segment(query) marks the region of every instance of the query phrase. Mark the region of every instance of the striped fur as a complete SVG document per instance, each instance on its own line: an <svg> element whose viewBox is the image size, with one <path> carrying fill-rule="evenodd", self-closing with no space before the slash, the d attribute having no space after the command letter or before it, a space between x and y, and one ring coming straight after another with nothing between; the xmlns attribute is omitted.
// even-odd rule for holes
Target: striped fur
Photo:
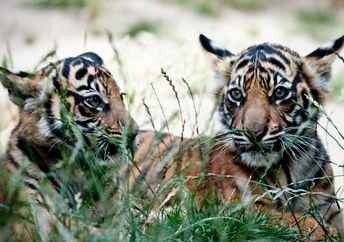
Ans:
<svg viewBox="0 0 344 242"><path fill-rule="evenodd" d="M111 74L103 65L102 59L94 53L88 52L76 57L67 58L47 66L36 73L32 74L22 72L14 73L4 68L0 69L0 82L8 89L10 100L19 107L20 111L18 124L11 134L4 161L5 173L8 177L16 173L21 174L21 181L22 185L20 190L21 198L36 204L42 203L50 205L50 199L54 193L65 193L69 204L76 204L75 197L81 186L78 182L78 178L83 178L85 174L77 174L73 175L76 180L76 189L64 182L59 170L65 167L58 168L57 164L61 164L61 160L72 159L68 162L82 162L84 151L91 149L98 155L97 160L107 159L109 155L122 157L121 150L111 140L116 138L122 142L127 141L132 142L136 136L137 125L126 110L120 89ZM77 156L73 156L74 149L80 145ZM50 187L50 189L41 191L43 185ZM4 197L2 202L6 203L8 198ZM123 139L125 130L129 130L125 134L127 138ZM88 167L84 164L80 163L80 167Z"/></svg>
<svg viewBox="0 0 344 242"><path fill-rule="evenodd" d="M284 166L275 165L269 169L251 167L242 162L236 148L221 140L222 134L215 138L205 137L200 139L186 139L171 135L145 131L138 134L138 144L135 154L133 163L120 173L127 174L128 181L123 183L128 185L127 189L130 193L143 198L156 209L174 204L174 202L185 198L190 191L195 197L195 202L201 206L205 200L210 202L219 199L226 203L240 203L244 206L254 203L255 207L266 212L277 218L288 227L300 227L300 233L309 233L311 239L333 238L329 232L335 234L337 230L328 226L329 222L332 226L340 226L337 205L330 195L324 189L332 189L332 183L331 178L316 179L298 183L290 184L289 178ZM327 216L323 218L306 207L309 201L315 202L313 209L318 206L329 211L334 217L328 217L332 220L327 222ZM309 196L309 189L312 189L313 195ZM323 172L330 173L331 170Z"/></svg>
<svg viewBox="0 0 344 242"><path fill-rule="evenodd" d="M275 198L274 205L287 208L293 211L307 211L311 208L320 208L320 213L317 217L329 224L343 228L341 221L339 205L336 201L333 180L333 175L330 158L317 134L317 124L320 114L318 104L322 105L328 91L331 73L331 65L344 44L344 36L316 50L304 57L284 46L267 43L252 46L236 55L232 54L227 50L221 50L227 55L218 55L219 50L216 44L214 52L211 47L213 42L201 34L200 41L205 50L212 55L216 77L222 82L215 94L220 100L219 113L224 129L227 134L225 140L235 147L240 160L241 172L235 172L255 180L261 179L265 183L274 187L283 187L287 190ZM217 170L217 161L212 161L210 167ZM315 195L309 196L310 191Z"/></svg>
<svg viewBox="0 0 344 242"><path fill-rule="evenodd" d="M308 230L316 227L313 236L319 239L328 236L323 228L330 226L343 230L339 205L335 195L331 162L324 146L317 135L317 123L320 113L317 106L323 103L328 91L331 65L344 43L344 36L329 45L320 48L303 58L285 46L266 43L250 47L237 55L233 54L201 34L200 41L205 50L209 53L213 63L216 79L220 84L215 92L216 97L220 99L219 111L224 130L218 137L205 144L195 139L183 139L177 137L149 132L138 134L141 141L135 154L135 159L139 165L133 168L131 182L136 184L138 176L150 186L140 185L144 191L156 192L162 186L169 188L174 185L166 185L175 181L181 175L186 186L196 194L196 200L200 203L203 199L216 196L225 202L239 201L243 202L254 201L255 205L269 211L273 211L288 224L298 223L302 229ZM169 194L165 198L170 199Z"/></svg>

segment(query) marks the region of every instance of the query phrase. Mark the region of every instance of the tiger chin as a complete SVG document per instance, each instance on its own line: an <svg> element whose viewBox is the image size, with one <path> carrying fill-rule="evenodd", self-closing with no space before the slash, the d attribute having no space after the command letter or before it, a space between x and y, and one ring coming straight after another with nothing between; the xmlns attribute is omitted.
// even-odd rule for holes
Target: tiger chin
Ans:
<svg viewBox="0 0 344 242"><path fill-rule="evenodd" d="M2 67L0 69L0 80L2 84L8 91L10 100L19 108L19 121L10 136L3 164L8 184L12 181L11 174L20 174L19 187L19 198L33 205L37 213L34 217L37 226L42 225L45 231L47 221L56 226L57 222L54 212L53 200L56 194L64 194L64 199L60 202L75 209L77 192L81 192L81 196L91 193L88 189L83 193L83 185L88 184L91 176L87 176L87 170L93 169L92 174L102 174L100 170L93 170L103 164L96 164L92 166L85 161L85 155L88 151L92 151L93 163L106 162L116 159L127 158L124 153L134 141L138 128L137 124L127 111L123 101L123 94L110 72L104 66L103 61L96 53L88 52L78 56L66 58L50 64L35 73L19 72L14 72ZM66 158L71 165L71 176L66 178L64 168ZM4 203L12 198L1 194ZM46 221L42 224L38 222L45 217ZM17 235L24 231L18 230ZM26 240L35 240L31 237Z"/></svg>

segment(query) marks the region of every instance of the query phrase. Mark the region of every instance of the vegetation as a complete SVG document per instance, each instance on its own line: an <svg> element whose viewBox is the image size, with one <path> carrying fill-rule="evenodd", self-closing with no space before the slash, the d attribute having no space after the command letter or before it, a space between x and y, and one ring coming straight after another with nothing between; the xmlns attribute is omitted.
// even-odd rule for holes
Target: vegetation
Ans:
<svg viewBox="0 0 344 242"><path fill-rule="evenodd" d="M179 4L195 11L201 14L212 16L217 16L220 14L221 10L221 8L218 1L197 0L196 0L174 0Z"/></svg>
<svg viewBox="0 0 344 242"><path fill-rule="evenodd" d="M245 11L256 11L262 9L265 3L265 1L255 0L217 0L213 1L201 0L174 0L179 4L195 11L201 14L215 17L221 15L224 6L225 7L229 7L240 10Z"/></svg>
<svg viewBox="0 0 344 242"><path fill-rule="evenodd" d="M40 7L49 8L68 9L80 9L90 5L92 1L88 0L32 0L32 4L33 4Z"/></svg>
<svg viewBox="0 0 344 242"><path fill-rule="evenodd" d="M139 34L143 32L147 32L155 34L159 34L161 30L161 23L159 23L155 21L144 20L140 20L129 26L126 32L125 31L125 35L127 35L131 37L135 37Z"/></svg>
<svg viewBox="0 0 344 242"><path fill-rule="evenodd" d="M77 10L75 11L85 10L89 15L91 20L98 16L102 11L103 9L103 5L104 1L102 0L92 1L94 0L27 0L27 4L34 7L47 9L70 10Z"/></svg>
<svg viewBox="0 0 344 242"><path fill-rule="evenodd" d="M306 10L299 10L296 14L297 25L300 31L306 32L310 34L315 38L320 40L324 40L328 38L327 36L331 36L334 33L339 35L343 33L337 33L338 29L341 24L335 12L331 9L314 9L310 10L308 9Z"/></svg>
<svg viewBox="0 0 344 242"><path fill-rule="evenodd" d="M263 9L267 4L267 2L266 1L258 0L219 0L221 1L225 4L239 10L246 11L255 11Z"/></svg>
<svg viewBox="0 0 344 242"><path fill-rule="evenodd" d="M66 132L66 138L71 137L78 138L74 149L64 154L62 159L55 166L56 171L67 186L63 187L59 194L52 193L46 183L42 182L40 189L43 194L50 194L52 203L43 202L43 206L56 216L57 221L50 221L52 230L48 235L45 228L47 221L37 215L33 205L35 202L18 197L18 189L23 185L20 179L20 174L25 167L21 167L17 173L11 175L10 180L3 174L4 170L0 162L0 189L6 194L1 200L5 202L0 205L0 239L4 241L21 241L24 237L12 237L10 228L15 223L25 224L21 231L27 233L33 241L72 241L73 236L82 241L247 241L251 240L260 241L308 241L310 235L306 233L301 235L298 231L297 227L287 226L271 214L262 213L252 209L250 205L236 204L225 205L215 199L206 200L200 207L196 206L192 195L183 187L182 182L185 178L177 176L168 184L155 191L155 196L148 198L141 195L147 193L148 189L142 190L142 185L145 181L139 178L135 182L137 189L128 189L126 177L128 173L118 172L124 167L135 165L131 153L124 147L126 134L120 141L116 138L110 139L118 148L121 156L109 158L105 163L98 155L102 152L90 144L85 143L70 114L62 110L63 114L62 119L69 131ZM170 187L179 187L176 198L168 207L161 205L160 195L165 193ZM173 91L179 104L179 97L174 83L163 69L162 74ZM192 99L192 92L185 79L184 82ZM183 114L180 109L179 115L183 124ZM145 107L149 116L149 106ZM332 241L340 238L328 238ZM70 190L74 191L71 198ZM156 148L153 142L152 148Z"/></svg>

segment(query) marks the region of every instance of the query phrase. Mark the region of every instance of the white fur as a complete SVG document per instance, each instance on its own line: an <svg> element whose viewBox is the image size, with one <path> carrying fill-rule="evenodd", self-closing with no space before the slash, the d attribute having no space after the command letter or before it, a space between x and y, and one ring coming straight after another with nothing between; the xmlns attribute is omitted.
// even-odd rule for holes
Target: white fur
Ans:
<svg viewBox="0 0 344 242"><path fill-rule="evenodd" d="M279 161L280 157L280 156L279 152L264 153L258 152L244 152L240 154L241 159L248 165L254 167L265 167L275 164Z"/></svg>
<svg viewBox="0 0 344 242"><path fill-rule="evenodd" d="M213 83L212 81L208 87L208 91L211 93L214 93L220 91L218 90L222 89L225 84L225 82L221 77L221 75L217 74L214 75Z"/></svg>
<svg viewBox="0 0 344 242"><path fill-rule="evenodd" d="M34 111L37 107L38 106L38 102L37 98L27 98L24 102L24 104L23 111L26 112Z"/></svg>
<svg viewBox="0 0 344 242"><path fill-rule="evenodd" d="M225 50L224 46L221 45L214 41L210 40L209 43L212 48L218 50Z"/></svg>
<svg viewBox="0 0 344 242"><path fill-rule="evenodd" d="M38 131L43 137L47 138L51 136L51 130L48 124L46 119L44 117L40 117L42 118L38 121L37 126Z"/></svg>
<svg viewBox="0 0 344 242"><path fill-rule="evenodd" d="M333 48L334 42L335 41L331 41L329 42L328 42L324 44L319 48L323 49L329 49Z"/></svg>

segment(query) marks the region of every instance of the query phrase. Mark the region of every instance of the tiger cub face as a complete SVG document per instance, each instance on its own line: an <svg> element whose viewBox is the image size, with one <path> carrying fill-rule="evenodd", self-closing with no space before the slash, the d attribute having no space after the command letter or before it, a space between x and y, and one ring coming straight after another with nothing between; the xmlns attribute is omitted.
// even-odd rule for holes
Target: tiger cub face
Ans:
<svg viewBox="0 0 344 242"><path fill-rule="evenodd" d="M128 112L123 102L123 96L119 87L109 71L104 67L102 59L94 53L90 52L78 56L67 58L51 64L36 73L12 72L4 68L0 69L0 79L2 83L8 90L11 101L20 107L20 130L16 130L18 134L31 142L48 146L55 144L68 143L67 134L72 123L76 126L86 141L93 139L99 149L106 149L107 153L116 154L116 147L108 142L108 136L121 136L126 129L129 141L135 137L138 127ZM75 140L71 139L70 145L75 145Z"/></svg>
<svg viewBox="0 0 344 242"><path fill-rule="evenodd" d="M222 123L228 133L227 138L237 149L241 159L249 165L259 167L278 162L281 158L283 152L288 153L288 147L294 145L295 149L291 153L309 149L306 144L313 145L312 139L316 139L316 124L318 113L315 107L317 102L322 104L325 96L329 89L329 82L331 71L331 65L336 57L336 53L343 47L344 36L325 46L321 47L304 57L284 46L267 43L252 46L235 55L223 47L203 35L200 35L200 43L212 58L217 84L216 94L220 102L219 110ZM303 137L303 145L300 139L295 139L296 135Z"/></svg>

